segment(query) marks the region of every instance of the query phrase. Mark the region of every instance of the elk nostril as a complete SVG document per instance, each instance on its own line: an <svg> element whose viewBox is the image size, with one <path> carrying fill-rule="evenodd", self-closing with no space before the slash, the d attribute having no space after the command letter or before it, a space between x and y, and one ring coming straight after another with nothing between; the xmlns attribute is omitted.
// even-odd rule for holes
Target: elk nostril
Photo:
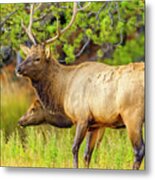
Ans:
<svg viewBox="0 0 155 180"><path fill-rule="evenodd" d="M19 67L16 68L16 73L20 73L19 74L21 73L21 68Z"/></svg>
<svg viewBox="0 0 155 180"><path fill-rule="evenodd" d="M22 126L22 121L18 121L18 125Z"/></svg>

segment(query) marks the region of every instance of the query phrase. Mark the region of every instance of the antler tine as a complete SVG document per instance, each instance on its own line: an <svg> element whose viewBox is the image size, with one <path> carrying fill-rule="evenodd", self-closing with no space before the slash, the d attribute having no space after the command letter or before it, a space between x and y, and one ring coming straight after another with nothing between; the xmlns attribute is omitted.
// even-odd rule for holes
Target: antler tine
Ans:
<svg viewBox="0 0 155 180"><path fill-rule="evenodd" d="M69 23L64 29L60 30L59 27L59 22L57 18L57 35L54 37L47 40L46 40L44 44L48 44L53 42L59 38L61 34L65 33L72 25L74 22L78 11L81 11L86 9L91 3L90 2L85 6L81 8L78 9L77 7L78 3L76 2L74 2L73 7L73 12L72 17Z"/></svg>
<svg viewBox="0 0 155 180"><path fill-rule="evenodd" d="M31 4L30 9L30 16L28 28L27 29L23 22L23 20L21 20L21 23L22 27L27 34L29 38L33 43L34 45L38 45L37 44L33 35L32 30L33 19L34 9L34 4Z"/></svg>
<svg viewBox="0 0 155 180"><path fill-rule="evenodd" d="M88 4L83 7L79 8L78 11L81 11L86 9L91 3L90 1Z"/></svg>
<svg viewBox="0 0 155 180"><path fill-rule="evenodd" d="M74 22L78 11L77 6L77 2L74 2L73 7L73 14L71 19L69 23L64 29L60 30L58 24L58 18L57 21L57 35L56 36L45 41L45 44L48 44L53 42L60 37L60 35L67 31L72 25Z"/></svg>
<svg viewBox="0 0 155 180"><path fill-rule="evenodd" d="M42 2L41 4L40 2L34 10L34 14L39 8L40 10L41 5L42 7Z"/></svg>
<svg viewBox="0 0 155 180"><path fill-rule="evenodd" d="M71 27L74 22L78 11L77 6L77 2L74 2L73 9L73 13L70 23L69 22L68 26L67 26L60 32L63 33Z"/></svg>

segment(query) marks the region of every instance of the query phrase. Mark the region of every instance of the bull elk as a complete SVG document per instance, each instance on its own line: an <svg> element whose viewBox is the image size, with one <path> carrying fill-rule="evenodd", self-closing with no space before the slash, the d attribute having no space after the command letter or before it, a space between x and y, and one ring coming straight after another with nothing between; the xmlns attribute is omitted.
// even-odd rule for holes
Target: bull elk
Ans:
<svg viewBox="0 0 155 180"><path fill-rule="evenodd" d="M89 139L88 146L93 147L98 133L98 129L108 127L112 128L125 125L134 150L135 159L133 165L133 169L139 169L144 156L144 144L142 136L142 127L144 120L144 63L132 63L127 65L115 66L110 66L103 63L91 62L85 62L78 65L70 66L65 66L60 64L54 59L52 57L45 47L50 43L54 42L58 37L70 28L74 21L78 11L77 4L76 1L73 6L73 14L70 23L63 29L58 31L57 35L41 44L37 44L31 30L33 18L32 19L33 11L33 5L32 5L30 17L30 24L28 29L22 24L29 37L34 44L31 48L22 46L22 50L27 54L27 58L17 68L17 73L30 79L38 97L46 111L60 112L69 118L73 124L76 124L76 132L72 149L73 155L73 164L75 168L78 168L78 152L81 144L87 132L91 132ZM92 151L91 152L89 147L85 160L87 165L89 166L90 159Z"/></svg>

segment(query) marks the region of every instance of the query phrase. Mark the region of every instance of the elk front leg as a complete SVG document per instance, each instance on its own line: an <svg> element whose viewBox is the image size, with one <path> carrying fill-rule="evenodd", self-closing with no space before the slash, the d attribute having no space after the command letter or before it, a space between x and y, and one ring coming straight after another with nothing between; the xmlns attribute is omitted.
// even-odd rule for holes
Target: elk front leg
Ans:
<svg viewBox="0 0 155 180"><path fill-rule="evenodd" d="M99 128L101 129L96 129L92 131L88 132L86 146L86 148L84 156L85 167L88 168L89 168L89 166L91 159L92 154L95 147L96 145L96 149L98 149L103 138L104 132L105 132L105 128Z"/></svg>
<svg viewBox="0 0 155 180"><path fill-rule="evenodd" d="M84 157L85 167L88 168L89 168L89 166L92 154L93 151L97 140L98 132L100 130L96 129L92 131L90 131L88 132L87 137L86 147Z"/></svg>
<svg viewBox="0 0 155 180"><path fill-rule="evenodd" d="M87 129L87 124L77 124L76 133L74 140L74 143L72 148L73 158L73 164L74 168L78 168L78 152L81 144L85 136Z"/></svg>
<svg viewBox="0 0 155 180"><path fill-rule="evenodd" d="M98 134L96 146L97 151L98 150L104 135L105 131L105 127L103 127L99 129Z"/></svg>

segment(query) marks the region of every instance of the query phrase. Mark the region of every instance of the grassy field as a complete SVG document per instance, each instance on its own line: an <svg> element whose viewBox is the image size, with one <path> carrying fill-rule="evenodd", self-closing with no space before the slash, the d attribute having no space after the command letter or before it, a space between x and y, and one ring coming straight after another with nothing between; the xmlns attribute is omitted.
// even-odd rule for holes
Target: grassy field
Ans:
<svg viewBox="0 0 155 180"><path fill-rule="evenodd" d="M75 131L75 127L68 129L60 129L56 128L46 125L35 127L29 127L22 129L17 126L18 119L23 115L29 106L32 100L30 96L30 92L25 89L20 87L15 83L9 83L1 86L1 126L0 130L1 138L1 166L38 167L65 168L72 168L72 154L71 150ZM126 130L115 130L107 129L99 149L94 151L91 163L89 168L114 169L131 169L133 161L133 152L130 141L129 141ZM80 168L84 168L83 157L85 146L85 140L81 146L79 154ZM141 166L141 170L144 169L144 161Z"/></svg>

